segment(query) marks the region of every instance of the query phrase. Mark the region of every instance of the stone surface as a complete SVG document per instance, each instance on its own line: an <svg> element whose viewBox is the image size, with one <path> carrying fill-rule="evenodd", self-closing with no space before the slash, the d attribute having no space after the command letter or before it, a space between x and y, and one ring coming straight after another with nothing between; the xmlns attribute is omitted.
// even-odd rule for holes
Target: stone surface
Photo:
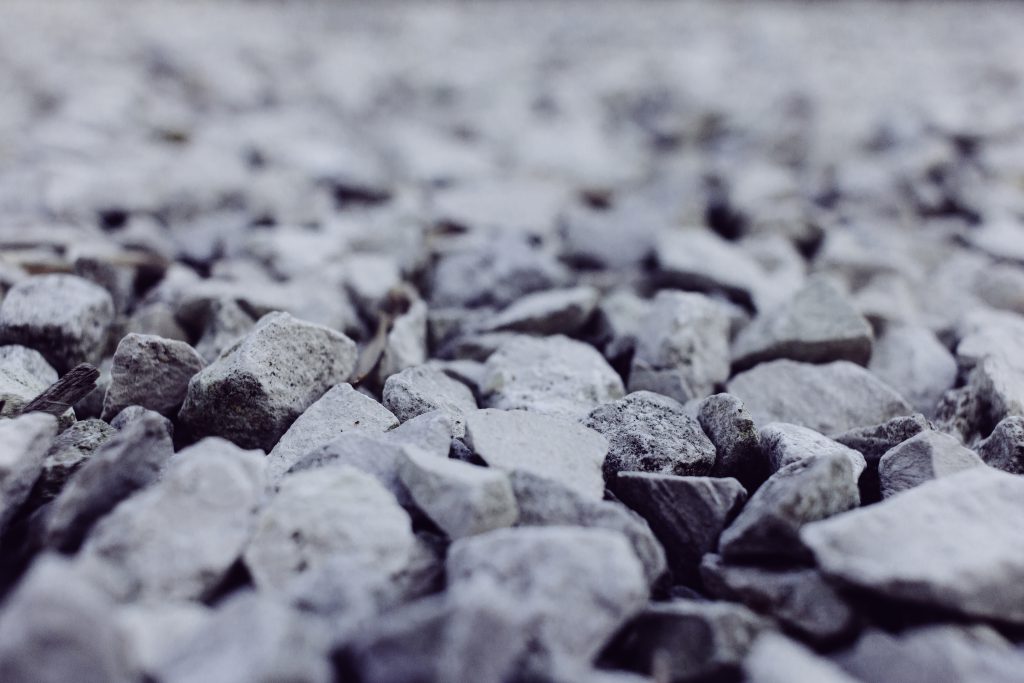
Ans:
<svg viewBox="0 0 1024 683"><path fill-rule="evenodd" d="M977 446L977 453L987 465L1015 474L1024 474L1024 418L1017 416L1011 416L999 422L988 437Z"/></svg>
<svg viewBox="0 0 1024 683"><path fill-rule="evenodd" d="M407 310L396 318L387 334L383 351L375 372L376 381L382 384L391 376L405 369L423 364L427 359L427 308L424 302L416 299Z"/></svg>
<svg viewBox="0 0 1024 683"><path fill-rule="evenodd" d="M103 353L108 331L114 317L114 308L110 294L101 287L77 276L58 274L31 277L13 286L0 305L0 344L19 344L39 351L58 372L65 373L80 362L97 363Z"/></svg>
<svg viewBox="0 0 1024 683"><path fill-rule="evenodd" d="M584 286L567 289L546 290L527 295L517 300L484 322L482 327L483 331L508 331L542 335L552 335L557 334L572 335L579 331L591 316L598 302L599 294L595 288Z"/></svg>
<svg viewBox="0 0 1024 683"><path fill-rule="evenodd" d="M629 394L622 399L599 406L583 420L583 424L600 433L608 440L609 450L604 462L604 474L607 482L614 482L616 473L624 471L638 471L682 475L702 475L710 472L715 462L715 447L701 429L697 421L685 413L683 406L672 398L646 391L637 391Z"/></svg>
<svg viewBox="0 0 1024 683"><path fill-rule="evenodd" d="M140 602L121 606L116 611L116 619L121 632L126 641L134 664L144 674L154 676L161 663L185 642L191 639L210 619L213 611L200 603L190 602Z"/></svg>
<svg viewBox="0 0 1024 683"><path fill-rule="evenodd" d="M776 633L767 632L758 637L743 663L743 669L748 683L858 683L859 680L848 675L838 666L797 642Z"/></svg>
<svg viewBox="0 0 1024 683"><path fill-rule="evenodd" d="M786 466L804 459L833 454L843 454L851 460L855 477L859 477L866 467L865 457L857 451L805 427L783 423L771 423L760 428L760 443L772 473Z"/></svg>
<svg viewBox="0 0 1024 683"><path fill-rule="evenodd" d="M699 405L697 418L701 427L716 448L716 459L710 474L719 477L734 477L749 491L756 489L768 475L768 467L760 446L760 436L756 425L740 399L732 395L723 393L707 397Z"/></svg>
<svg viewBox="0 0 1024 683"><path fill-rule="evenodd" d="M923 415L914 415L894 418L879 425L854 429L834 436L835 440L861 453L866 460L866 467L858 482L862 504L877 502L881 499L878 465L881 458L887 451L917 434L933 427Z"/></svg>
<svg viewBox="0 0 1024 683"><path fill-rule="evenodd" d="M1024 601L1019 594L1024 588L1024 545L1019 538L1024 531L1024 520L1019 502L1024 489L1024 479L987 467L977 467L923 484L875 505L806 526L800 534L804 543L810 549L823 572L833 578L882 596L935 605L976 617L1024 624Z"/></svg>
<svg viewBox="0 0 1024 683"><path fill-rule="evenodd" d="M764 363L734 377L728 384L728 391L742 400L757 425L773 422L785 422L807 427L826 435L847 431L859 427L878 424L897 416L910 414L912 410L905 400L863 368L844 360L822 365L815 365L786 360Z"/></svg>
<svg viewBox="0 0 1024 683"><path fill-rule="evenodd" d="M915 410L929 416L934 415L937 406L944 393L954 386L957 376L957 365L954 357L929 329L921 327L904 326L887 329L877 340L868 366L871 371L905 398Z"/></svg>
<svg viewBox="0 0 1024 683"><path fill-rule="evenodd" d="M24 406L58 380L57 373L41 354L32 349L17 345L0 346L0 416L9 417L18 415ZM75 420L75 413L70 410L60 417L61 426L66 427Z"/></svg>
<svg viewBox="0 0 1024 683"><path fill-rule="evenodd" d="M104 398L103 419L110 420L128 406L138 405L169 417L175 416L186 396L190 379L206 365L203 359L191 346L184 342L149 335L129 334L122 338L113 356L111 371L111 381Z"/></svg>
<svg viewBox="0 0 1024 683"><path fill-rule="evenodd" d="M983 462L976 453L962 446L956 438L936 431L926 430L892 448L881 457L878 465L881 496L886 498L933 479L950 475L974 467L984 466Z"/></svg>
<svg viewBox="0 0 1024 683"><path fill-rule="evenodd" d="M674 291L662 291L655 296L650 309L641 322L629 377L629 391L647 390L663 394L684 402L709 395L729 377L729 321L722 308L710 299L700 294Z"/></svg>
<svg viewBox="0 0 1024 683"><path fill-rule="evenodd" d="M465 434L465 413L477 409L477 404L472 392L463 382L453 379L442 370L428 366L422 365L409 368L389 377L383 387L383 404L389 410L402 422L427 412L442 410L451 418L454 429L454 436L461 437Z"/></svg>
<svg viewBox="0 0 1024 683"><path fill-rule="evenodd" d="M58 495L68 480L93 454L100 446L116 433L115 429L100 419L90 419L76 422L55 437L45 456L40 474L34 489L33 496L44 502L52 499Z"/></svg>
<svg viewBox="0 0 1024 683"><path fill-rule="evenodd" d="M806 524L827 518L856 507L860 502L856 476L850 457L841 453L802 460L786 466L770 477L750 499L740 514L720 536L719 551L726 560L770 558L804 559L810 556L801 541L800 530Z"/></svg>
<svg viewBox="0 0 1024 683"><path fill-rule="evenodd" d="M54 439L57 428L57 420L53 416L42 413L31 413L12 419L0 419L0 486L0 534L4 531L21 506L25 502L42 470L46 455Z"/></svg>
<svg viewBox="0 0 1024 683"><path fill-rule="evenodd" d="M490 467L510 472L524 471L554 480L590 499L599 500L603 496L604 484L602 469L608 450L608 440L596 431L566 419L522 411L483 409L467 414L465 444Z"/></svg>
<svg viewBox="0 0 1024 683"><path fill-rule="evenodd" d="M249 334L221 354L219 358L192 378L178 419L196 438L204 436L222 436L245 448L260 448L269 452L300 414L333 386L346 380L354 367L356 358L356 346L349 338L338 332L296 319L285 313L272 313L262 318Z"/></svg>
<svg viewBox="0 0 1024 683"><path fill-rule="evenodd" d="M729 478L689 477L631 472L619 473L615 485L615 491L621 500L645 519L665 549L674 578L679 582L694 584L698 577L697 569L702 556L716 548L720 534L732 521L742 508L747 496L743 488L736 480Z"/></svg>
<svg viewBox="0 0 1024 683"><path fill-rule="evenodd" d="M695 229L665 230L658 236L655 252L660 277L667 285L678 288L720 292L745 305L753 305L754 293L763 277L762 269L754 259L711 231Z"/></svg>

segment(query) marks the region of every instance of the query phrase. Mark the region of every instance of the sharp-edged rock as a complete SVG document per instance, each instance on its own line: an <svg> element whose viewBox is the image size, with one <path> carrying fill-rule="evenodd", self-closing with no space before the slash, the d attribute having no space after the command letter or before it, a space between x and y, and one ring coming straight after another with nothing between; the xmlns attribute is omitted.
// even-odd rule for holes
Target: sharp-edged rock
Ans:
<svg viewBox="0 0 1024 683"><path fill-rule="evenodd" d="M740 399L730 394L723 393L707 397L700 404L697 418L701 427L715 447L716 453L715 463L711 471L713 477L735 477L749 492L755 489L769 476L768 465L761 448L759 432L752 418Z"/></svg>
<svg viewBox="0 0 1024 683"><path fill-rule="evenodd" d="M185 399L190 379L206 365L203 359L195 350L185 342L148 335L129 334L122 338L114 354L111 369L111 381L104 396L103 419L110 420L128 406L138 405L169 417L175 417Z"/></svg>
<svg viewBox="0 0 1024 683"><path fill-rule="evenodd" d="M895 446L883 455L878 464L881 496L886 498L933 479L946 476L974 467L985 466L977 454L961 445L955 437L928 429Z"/></svg>

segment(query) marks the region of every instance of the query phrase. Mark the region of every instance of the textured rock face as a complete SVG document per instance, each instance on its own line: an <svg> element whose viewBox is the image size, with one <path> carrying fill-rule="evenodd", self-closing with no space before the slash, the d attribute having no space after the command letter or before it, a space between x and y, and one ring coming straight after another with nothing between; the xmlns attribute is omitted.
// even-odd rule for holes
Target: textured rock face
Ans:
<svg viewBox="0 0 1024 683"><path fill-rule="evenodd" d="M16 416L24 406L41 393L49 386L58 380L58 374L39 352L20 345L0 346L0 416ZM62 424L66 424L74 421L74 413L70 411L61 417Z"/></svg>
<svg viewBox="0 0 1024 683"><path fill-rule="evenodd" d="M383 404L402 422L422 414L436 410L443 410L452 421L455 437L462 437L465 433L465 413L477 409L477 404L472 392L465 384L452 378L442 370L427 366L416 366L391 376L385 382L383 390Z"/></svg>
<svg viewBox="0 0 1024 683"><path fill-rule="evenodd" d="M703 400L698 410L698 420L701 427L716 448L716 459L711 474L720 477L734 477L749 491L759 486L768 475L768 464L762 453L758 429L741 400L729 394L716 394Z"/></svg>
<svg viewBox="0 0 1024 683"><path fill-rule="evenodd" d="M832 454L842 454L849 458L853 467L855 476L859 477L867 465L864 456L857 451L807 428L783 423L771 423L760 429L760 443L768 461L772 473L788 465L805 459Z"/></svg>
<svg viewBox="0 0 1024 683"><path fill-rule="evenodd" d="M977 446L977 450L982 459L990 466L1015 474L1024 474L1024 418L1013 416L1002 420L994 429L990 436Z"/></svg>
<svg viewBox="0 0 1024 683"><path fill-rule="evenodd" d="M50 500L57 496L71 476L93 455L98 448L116 433L116 429L101 420L91 419L78 421L59 434L53 441L45 456L39 478L36 483L33 495L38 495L42 501Z"/></svg>
<svg viewBox="0 0 1024 683"><path fill-rule="evenodd" d="M891 496L935 478L946 476L974 467L983 466L983 462L976 453L962 446L954 437L934 431L925 431L901 443L884 454L879 462L880 491L883 497Z"/></svg>
<svg viewBox="0 0 1024 683"><path fill-rule="evenodd" d="M185 342L162 338L151 335L130 334L123 337L114 354L111 370L111 380L104 399L103 418L109 421L128 406L138 405L169 417L176 415L184 400L188 389L189 380L204 367L205 363L199 354Z"/></svg>
<svg viewBox="0 0 1024 683"><path fill-rule="evenodd" d="M191 379L179 419L195 436L222 436L245 448L261 448L268 452L297 417L329 388L346 380L354 367L356 355L356 345L344 335L330 329L298 320L285 313L273 313L262 318L252 331Z"/></svg>

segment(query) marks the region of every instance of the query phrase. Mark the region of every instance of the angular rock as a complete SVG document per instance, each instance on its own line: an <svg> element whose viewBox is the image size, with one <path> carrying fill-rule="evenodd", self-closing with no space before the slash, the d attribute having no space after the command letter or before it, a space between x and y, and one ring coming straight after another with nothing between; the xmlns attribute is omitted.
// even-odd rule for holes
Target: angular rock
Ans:
<svg viewBox="0 0 1024 683"><path fill-rule="evenodd" d="M784 422L807 427L826 435L884 422L894 417L911 414L912 410L905 400L865 369L847 361L838 361L823 365L806 364L788 360L778 360L761 364L734 377L728 384L728 391L742 400L755 422L762 425L774 422Z"/></svg>
<svg viewBox="0 0 1024 683"><path fill-rule="evenodd" d="M905 398L915 410L929 416L934 415L938 404L944 393L955 385L957 374L956 359L929 329L921 327L904 326L887 329L877 340L868 366L871 371Z"/></svg>
<svg viewBox="0 0 1024 683"><path fill-rule="evenodd" d="M501 471L437 457L428 453L408 450L399 467L399 475L416 505L453 540L513 525L518 517L518 509L508 475Z"/></svg>
<svg viewBox="0 0 1024 683"><path fill-rule="evenodd" d="M894 447L881 457L878 465L881 496L886 498L933 479L950 475L968 468L983 466L983 462L976 453L962 446L956 438L936 431L926 430Z"/></svg>
<svg viewBox="0 0 1024 683"><path fill-rule="evenodd" d="M272 313L262 317L252 331L191 379L179 419L195 438L206 436L222 436L245 448L260 448L268 452L300 414L333 386L346 380L355 366L356 346L348 337L336 331L296 319L286 313Z"/></svg>
<svg viewBox="0 0 1024 683"><path fill-rule="evenodd" d="M557 334L572 335L579 331L591 316L598 302L599 292L593 287L581 286L568 289L547 290L529 294L517 300L484 322L482 326L483 331L508 331L542 335L553 335Z"/></svg>
<svg viewBox="0 0 1024 683"><path fill-rule="evenodd" d="M282 590L295 577L316 568L333 555L346 554L383 572L396 571L409 561L414 542L409 516L397 503L393 495L371 476L348 465L294 473L284 479L277 494L260 512L255 533L243 556L256 586L262 590Z"/></svg>
<svg viewBox="0 0 1024 683"><path fill-rule="evenodd" d="M712 231L703 229L665 230L658 237L655 253L660 278L665 285L682 289L721 292L743 305L752 306L754 302L754 293L764 276L762 269L754 259Z"/></svg>
<svg viewBox="0 0 1024 683"><path fill-rule="evenodd" d="M202 358L188 343L149 335L127 334L120 342L114 354L111 370L111 381L104 398L103 419L108 421L128 406L138 405L169 417L175 416L186 396L190 379L206 365Z"/></svg>
<svg viewBox="0 0 1024 683"><path fill-rule="evenodd" d="M604 491L603 464L608 451L608 440L598 432L566 419L522 411L483 409L467 414L465 444L490 467L510 472L524 471L557 481L588 499L601 500Z"/></svg>
<svg viewBox="0 0 1024 683"><path fill-rule="evenodd" d="M761 449L759 432L750 415L739 398L723 393L710 396L702 401L698 410L698 420L703 430L715 447L716 453L715 463L710 474L716 477L734 477L749 491L756 489L768 476L768 466Z"/></svg>
<svg viewBox="0 0 1024 683"><path fill-rule="evenodd" d="M41 472L35 486L33 495L41 502L51 500L57 496L71 476L93 455L98 448L116 433L116 429L99 419L90 419L76 422L55 437L45 456Z"/></svg>
<svg viewBox="0 0 1024 683"><path fill-rule="evenodd" d="M22 409L49 387L58 381L58 375L40 353L24 346L8 345L0 347L0 416L5 417L15 416L21 413ZM74 411L70 410L60 416L60 427L66 427L75 421Z"/></svg>
<svg viewBox="0 0 1024 683"><path fill-rule="evenodd" d="M133 600L202 599L215 589L241 554L255 527L255 514L264 492L264 458L260 451L245 451L225 440L211 437L180 451L171 459L159 483L127 499L99 522L90 533L78 557L85 566L97 570L109 591L121 599Z"/></svg>
<svg viewBox="0 0 1024 683"><path fill-rule="evenodd" d="M603 435L609 442L608 456L604 460L604 477L610 483L614 483L616 473L626 471L637 471L681 475L700 475L709 473L715 461L715 448L695 419L686 414L683 406L672 398L646 391L632 392L620 400L598 406L583 420L583 424Z"/></svg>
<svg viewBox="0 0 1024 683"><path fill-rule="evenodd" d="M575 419L583 417L599 404L620 398L625 394L620 377L594 348L586 344L561 336L542 338L518 337L505 342L486 362L487 369L483 389L483 403L486 407L513 410L518 409Z"/></svg>
<svg viewBox="0 0 1024 683"><path fill-rule="evenodd" d="M54 439L57 428L56 417L43 413L31 413L12 419L0 419L0 534L4 531L21 506L27 499L42 469L45 457Z"/></svg>
<svg viewBox="0 0 1024 683"><path fill-rule="evenodd" d="M197 351L207 363L213 363L224 350L232 346L252 329L255 323L252 317L233 299L214 299L208 305L200 323L202 335L195 347Z"/></svg>
<svg viewBox="0 0 1024 683"><path fill-rule="evenodd" d="M788 465L801 460L835 453L844 455L850 459L854 469L854 477L859 477L866 467L865 457L857 451L805 427L783 423L770 423L760 429L760 441L762 449L769 463L770 471L773 473Z"/></svg>
<svg viewBox="0 0 1024 683"><path fill-rule="evenodd" d="M0 344L19 344L39 351L60 374L83 362L97 363L101 357L106 343L108 330L114 318L114 306L110 295L105 289L75 275L53 274L35 276L24 280L12 287L0 305Z"/></svg>
<svg viewBox="0 0 1024 683"><path fill-rule="evenodd" d="M436 410L442 410L451 418L454 429L454 436L459 438L465 435L465 413L476 409L477 405L472 392L465 384L452 378L442 370L426 365L421 365L406 369L389 377L383 387L383 404L402 422L422 414Z"/></svg>
<svg viewBox="0 0 1024 683"><path fill-rule="evenodd" d="M1017 416L1010 416L999 422L988 437L977 446L977 451L984 462L988 465L1013 474L1024 474L1024 418Z"/></svg>
<svg viewBox="0 0 1024 683"><path fill-rule="evenodd" d="M872 356L872 333L870 325L838 287L825 276L812 276L789 300L777 307L761 314L737 336L732 348L732 365L734 370L744 370L762 362L784 358L811 363L825 363L840 360L866 365Z"/></svg>
<svg viewBox="0 0 1024 683"><path fill-rule="evenodd" d="M1024 491L1024 479L989 467L976 467L928 482L877 504L805 526L801 533L802 541L812 552L821 570L832 578L885 597L916 602L942 607L970 616L1024 624L1024 511L1019 504Z"/></svg>
<svg viewBox="0 0 1024 683"><path fill-rule="evenodd" d="M729 478L689 477L631 472L623 472L618 475L615 485L616 493L622 501L645 519L664 548L675 581L694 585L698 578L698 566L703 555L715 549L721 532L736 516L746 500L746 492L736 480Z"/></svg>
<svg viewBox="0 0 1024 683"><path fill-rule="evenodd" d="M598 306L594 318L594 341L596 346L602 349L605 356L614 366L626 368L630 365L635 348L641 324L651 308L651 302L626 289L617 289L604 297Z"/></svg>
<svg viewBox="0 0 1024 683"><path fill-rule="evenodd" d="M834 436L835 440L861 453L865 457L866 466L858 481L862 504L872 503L881 500L881 494L878 467L879 460L887 451L917 434L933 427L923 415L916 414L910 416L893 418L879 425L854 429Z"/></svg>
<svg viewBox="0 0 1024 683"><path fill-rule="evenodd" d="M719 551L726 560L762 559L769 558L804 559L810 557L800 538L800 530L805 524L824 519L856 507L859 503L856 473L849 456L839 453L802 460L786 466L770 477L749 500L741 513L720 537Z"/></svg>
<svg viewBox="0 0 1024 683"><path fill-rule="evenodd" d="M702 398L712 393L729 375L729 321L722 308L712 300L700 294L675 291L662 291L655 296L649 311L641 322L629 377L629 391L648 390L669 396L681 402Z"/></svg>
<svg viewBox="0 0 1024 683"><path fill-rule="evenodd" d="M165 418L150 411L114 435L95 451L92 457L78 470L50 506L45 523L44 544L69 553L76 550L92 525L135 491L149 485L157 479L161 469L173 454L173 444L165 426Z"/></svg>
<svg viewBox="0 0 1024 683"><path fill-rule="evenodd" d="M342 383L331 388L299 415L268 454L268 477L270 481L277 481L305 454L323 447L342 433L356 431L384 432L397 426L400 420L387 409L372 398L354 389L350 384Z"/></svg>
<svg viewBox="0 0 1024 683"><path fill-rule="evenodd" d="M700 568L703 584L710 594L719 599L737 601L758 612L774 618L803 640L821 645L833 643L853 632L858 623L858 617L852 605L844 600L816 569L804 568L767 568L725 564L718 555L709 554L704 557Z"/></svg>
<svg viewBox="0 0 1024 683"><path fill-rule="evenodd" d="M795 641L773 632L766 632L758 637L743 663L744 672L749 683L858 683L859 679L851 677L835 664Z"/></svg>

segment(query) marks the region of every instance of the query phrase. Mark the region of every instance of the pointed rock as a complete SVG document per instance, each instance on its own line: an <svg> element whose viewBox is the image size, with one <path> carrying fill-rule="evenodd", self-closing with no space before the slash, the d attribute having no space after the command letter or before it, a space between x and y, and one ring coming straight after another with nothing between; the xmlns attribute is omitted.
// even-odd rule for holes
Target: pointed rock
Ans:
<svg viewBox="0 0 1024 683"><path fill-rule="evenodd" d="M978 453L987 465L1015 474L1024 474L1024 418L1017 416L1012 416L1000 421L989 436L977 446Z"/></svg>
<svg viewBox="0 0 1024 683"><path fill-rule="evenodd" d="M169 417L175 416L183 403L188 389L189 380L206 365L203 359L191 346L184 342L150 335L129 334L122 338L113 356L110 384L105 395L102 419L109 421L128 406L138 405Z"/></svg>
<svg viewBox="0 0 1024 683"><path fill-rule="evenodd" d="M760 443L770 465L770 469L772 473L790 464L806 459L835 453L844 455L850 459L856 477L860 476L866 466L865 457L860 453L809 428L783 423L772 423L760 428Z"/></svg>
<svg viewBox="0 0 1024 683"><path fill-rule="evenodd" d="M933 479L945 476L974 467L984 466L983 460L972 451L962 446L955 437L928 429L896 446L883 455L879 462L880 489L882 497L886 498Z"/></svg>
<svg viewBox="0 0 1024 683"><path fill-rule="evenodd" d="M734 477L749 491L756 489L768 476L768 466L761 449L759 432L750 415L739 398L726 393L709 396L701 402L698 411L698 420L704 432L715 446L716 456L711 475L717 477Z"/></svg>

